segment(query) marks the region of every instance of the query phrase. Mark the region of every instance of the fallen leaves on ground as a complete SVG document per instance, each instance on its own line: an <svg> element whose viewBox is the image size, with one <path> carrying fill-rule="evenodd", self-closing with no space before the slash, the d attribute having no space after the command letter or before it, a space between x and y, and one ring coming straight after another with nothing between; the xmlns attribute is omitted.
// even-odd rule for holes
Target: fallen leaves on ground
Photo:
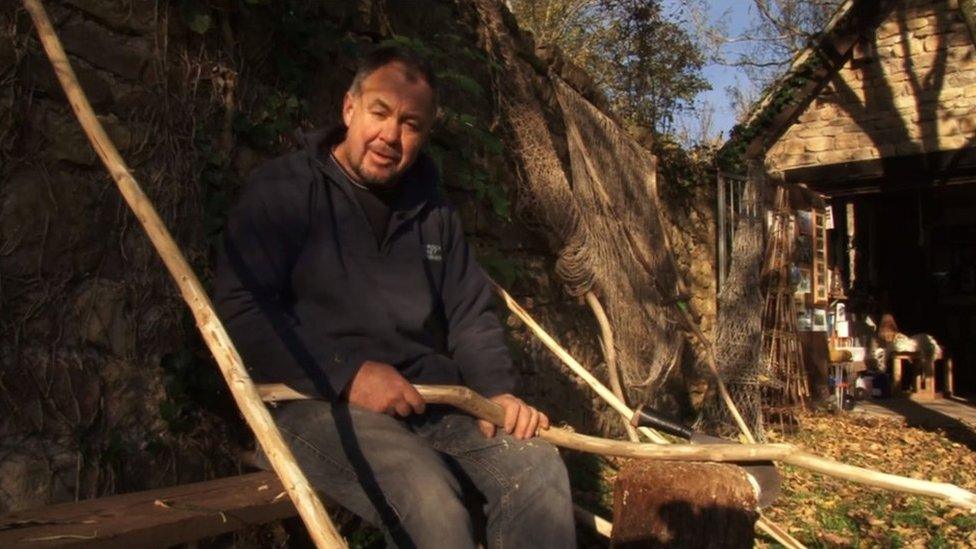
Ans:
<svg viewBox="0 0 976 549"><path fill-rule="evenodd" d="M783 477L783 493L772 507L763 513L809 547L909 547L913 548L976 547L976 515L933 498L913 496L884 490L820 475L791 466L780 466ZM950 483L976 492L976 451L976 432L968 440L956 433L951 438L944 433L907 427L902 419L851 413L838 415L821 413L800 416L801 428L794 434L785 435L774 431L769 434L770 442L790 442L816 454L850 464L909 477ZM759 537L756 547L770 547L778 545L769 538Z"/></svg>

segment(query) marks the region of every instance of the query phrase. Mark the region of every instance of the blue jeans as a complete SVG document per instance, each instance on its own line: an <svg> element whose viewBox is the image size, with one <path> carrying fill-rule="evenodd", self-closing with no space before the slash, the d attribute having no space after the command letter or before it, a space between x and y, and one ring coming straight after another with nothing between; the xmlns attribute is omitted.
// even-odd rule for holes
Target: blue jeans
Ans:
<svg viewBox="0 0 976 549"><path fill-rule="evenodd" d="M451 410L429 405L427 413L402 420L350 406L318 400L288 402L271 412L311 484L325 495L384 531L389 546L427 548L469 548L477 546L475 528L464 502L466 496L475 496L484 506L487 548L513 547L575 548L575 530L567 471L554 446L537 438L522 441L501 433L487 440L478 429L474 418Z"/></svg>

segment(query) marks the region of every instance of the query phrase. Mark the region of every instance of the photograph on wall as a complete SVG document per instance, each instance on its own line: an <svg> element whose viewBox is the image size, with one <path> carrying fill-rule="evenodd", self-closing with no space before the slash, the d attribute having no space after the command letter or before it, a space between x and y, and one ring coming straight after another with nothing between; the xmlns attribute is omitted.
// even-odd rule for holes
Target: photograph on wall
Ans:
<svg viewBox="0 0 976 549"><path fill-rule="evenodd" d="M806 264L812 263L813 259L813 248L811 236L804 234L800 234L795 238L794 256L793 260L797 263Z"/></svg>
<svg viewBox="0 0 976 549"><path fill-rule="evenodd" d="M797 327L798 331L812 331L812 321L813 315L811 309L800 309L797 313Z"/></svg>
<svg viewBox="0 0 976 549"><path fill-rule="evenodd" d="M826 332L828 327L827 318L827 313L825 309L814 309L812 312L812 331L817 332Z"/></svg>
<svg viewBox="0 0 976 549"><path fill-rule="evenodd" d="M813 216L811 211L805 211L801 210L797 212L796 222L797 234L810 235L813 233Z"/></svg>
<svg viewBox="0 0 976 549"><path fill-rule="evenodd" d="M797 276L795 288L795 293L803 294L811 292L812 287L811 272L809 268L797 268Z"/></svg>

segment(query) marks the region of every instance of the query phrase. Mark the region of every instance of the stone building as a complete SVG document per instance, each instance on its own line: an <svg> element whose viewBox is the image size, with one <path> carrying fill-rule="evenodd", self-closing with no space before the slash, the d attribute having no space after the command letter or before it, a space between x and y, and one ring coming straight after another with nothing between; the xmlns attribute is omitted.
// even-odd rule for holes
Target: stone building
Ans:
<svg viewBox="0 0 976 549"><path fill-rule="evenodd" d="M828 243L831 266L838 269L851 297L847 308L878 316L892 314L903 334L929 333L935 337L955 361L956 393L976 391L973 363L976 357L976 157L976 30L972 0L853 0L842 4L822 34L794 60L789 71L770 88L721 153L740 171L746 170L770 184L800 184L826 196L834 217L834 231Z"/></svg>

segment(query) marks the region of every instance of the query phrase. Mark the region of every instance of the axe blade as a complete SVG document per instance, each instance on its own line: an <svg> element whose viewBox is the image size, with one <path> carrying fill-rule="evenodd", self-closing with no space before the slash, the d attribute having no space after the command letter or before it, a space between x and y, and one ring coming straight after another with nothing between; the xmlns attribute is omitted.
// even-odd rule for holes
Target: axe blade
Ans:
<svg viewBox="0 0 976 549"><path fill-rule="evenodd" d="M696 432L679 421L646 406L642 406L635 411L631 419L631 424L636 427L648 427L656 429L689 441L693 444L705 445L710 444L738 444L736 442ZM781 476L772 462L752 462L748 463L732 462L744 470L754 484L757 489L757 499L759 508L764 508L772 504L781 492Z"/></svg>

